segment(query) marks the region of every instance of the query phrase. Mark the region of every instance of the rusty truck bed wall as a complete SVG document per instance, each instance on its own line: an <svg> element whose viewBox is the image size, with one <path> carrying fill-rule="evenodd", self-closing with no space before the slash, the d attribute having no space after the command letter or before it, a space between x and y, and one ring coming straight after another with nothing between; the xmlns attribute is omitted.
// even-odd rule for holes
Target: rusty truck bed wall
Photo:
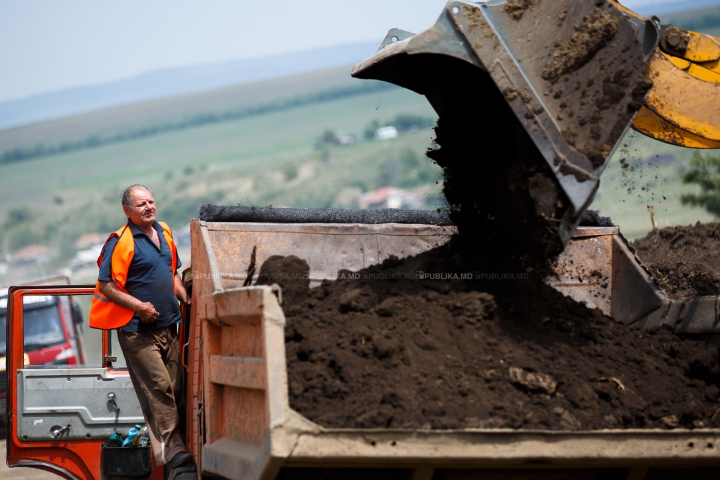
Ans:
<svg viewBox="0 0 720 480"><path fill-rule="evenodd" d="M720 430L615 430L566 432L514 430L408 430L326 429L310 421L289 407L284 337L285 317L273 287L242 287L253 246L257 246L257 265L272 254L295 254L309 261L311 276L330 277L340 269L356 270L378 262L391 255L408 256L444 243L455 230L451 228L414 225L292 225L192 222L193 321L187 361L192 363L192 397L188 400L189 444L203 472L233 479L271 479L284 467L381 467L414 469L417 477L429 478L435 468L560 468L633 468L717 465ZM547 281L575 298L590 300L607 312L638 318L660 309L664 299L615 229L581 229L557 265L557 277ZM579 282L570 260L586 269L585 274L599 281Z"/></svg>
<svg viewBox="0 0 720 480"><path fill-rule="evenodd" d="M285 224L263 223L227 223L201 222L203 237L212 246L217 279L216 286L224 289L242 286L250 261L252 248L256 246L257 275L260 266L270 255L296 255L306 260L310 267L311 284L317 284L324 279L335 279L337 272L342 269L355 271L382 262L392 255L403 257L414 255L444 244L456 231L455 227L422 225L380 224Z"/></svg>
<svg viewBox="0 0 720 480"><path fill-rule="evenodd" d="M580 302L586 303L590 308L597 307L623 324L632 324L660 307L664 297L648 271L641 264L631 248L620 234L618 226L613 227L579 227L563 253L558 258L554 265L555 275L547 278L546 282L564 294Z"/></svg>

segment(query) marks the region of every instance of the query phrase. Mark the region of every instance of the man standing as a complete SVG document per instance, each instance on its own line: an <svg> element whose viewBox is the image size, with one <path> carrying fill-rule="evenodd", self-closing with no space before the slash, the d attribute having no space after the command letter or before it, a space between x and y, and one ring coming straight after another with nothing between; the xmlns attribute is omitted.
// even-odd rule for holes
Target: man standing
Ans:
<svg viewBox="0 0 720 480"><path fill-rule="evenodd" d="M90 312L90 327L104 329L116 329L119 342L124 354L131 379L148 426L150 441L157 464L169 466L173 468L192 461L192 456L187 452L180 434L177 404L182 395L182 372L179 361L177 324L181 322L178 300L186 304L190 301L176 270L181 266L169 226L156 220L156 206L151 191L142 185L132 185L122 194L122 206L128 222L109 237L98 260L100 271Z"/></svg>

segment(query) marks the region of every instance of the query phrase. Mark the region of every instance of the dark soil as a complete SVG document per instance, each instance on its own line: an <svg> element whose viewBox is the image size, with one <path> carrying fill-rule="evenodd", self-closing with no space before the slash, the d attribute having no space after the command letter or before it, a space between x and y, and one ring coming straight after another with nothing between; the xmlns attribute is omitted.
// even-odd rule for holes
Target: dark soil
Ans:
<svg viewBox="0 0 720 480"><path fill-rule="evenodd" d="M691 226L670 227L652 231L645 237L632 242L640 259L651 272L668 296L674 299L720 295L720 223L700 224Z"/></svg>
<svg viewBox="0 0 720 480"><path fill-rule="evenodd" d="M531 144L524 130L501 107L466 124L467 112L482 112L469 107L464 116L449 101L436 129L439 148L428 153L445 171L444 191L460 233L446 246L403 260L392 259L360 272L360 277L329 282L310 290L302 272L308 268L300 259L275 257L261 267L265 283L281 283L285 297L287 365L290 407L325 427L400 428L511 428L559 430L617 428L699 428L720 425L718 347L681 338L669 331L643 332L617 324L613 320L566 297L544 284L550 259L563 249L556 229L566 201L550 178L547 165ZM486 129L497 141L485 144L472 125ZM416 272L428 272L436 276L411 279ZM472 271L474 279L458 279ZM493 95L484 100L493 106Z"/></svg>
<svg viewBox="0 0 720 480"><path fill-rule="evenodd" d="M286 302L286 349L291 407L325 427L402 428L513 428L563 430L617 428L700 428L720 425L718 348L705 343L682 339L668 331L643 332L617 324L598 310L592 311L528 276L527 280L392 280L387 277L415 272L461 272L453 244L399 262L396 258L361 272L361 279L325 282L294 303Z"/></svg>
<svg viewBox="0 0 720 480"><path fill-rule="evenodd" d="M443 92L443 109L436 129L437 147L427 154L444 169L444 193L459 233L448 245L402 261L394 259L359 273L362 278L342 279L309 290L302 275L283 277L283 272L306 268L299 259L273 259L274 266L264 264L261 273L267 283L280 283L285 293L287 367L291 407L321 425L329 427L582 429L623 428L696 428L720 425L718 348L678 337L669 331L643 332L623 326L557 292L544 283L551 259L564 249L558 233L559 220L571 208L544 160L488 75L473 76L473 87L484 95L467 95L465 88ZM416 272L439 274L435 278L401 279ZM451 278L471 271L477 274L474 280Z"/></svg>
<svg viewBox="0 0 720 480"><path fill-rule="evenodd" d="M282 285L282 302L289 305L296 304L304 301L308 294L309 284L309 266L307 262L294 255L286 256L282 256L274 255L266 259L262 266L255 285L271 285L275 283Z"/></svg>
<svg viewBox="0 0 720 480"><path fill-rule="evenodd" d="M302 274L284 276L285 271L308 269L299 258L276 258L262 266L263 283L279 283L285 292L286 344L290 407L325 427L400 428L519 428L528 429L677 428L720 427L718 347L680 338L668 331L643 332L625 327L555 291L544 283L551 259L564 249L559 234L560 219L574 214L552 171L490 77L476 68L437 93L440 117L436 131L437 147L427 153L444 171L444 194L459 234L447 245L402 261L393 259L360 272L360 278L341 279L310 290ZM615 87L627 93L622 101L629 102L635 88L621 72L596 87L610 103L617 102ZM603 13L588 18L589 32L598 35L601 43L583 46L590 55L609 41ZM592 141L596 155L601 161L613 136L604 133ZM533 1L511 1L509 14L520 18ZM592 103L600 123L607 105ZM583 62L568 57L569 73ZM431 277L411 278L417 272L430 272ZM632 108L623 103L621 107L630 116ZM627 126L623 116L616 124ZM473 279L459 278L472 272Z"/></svg>

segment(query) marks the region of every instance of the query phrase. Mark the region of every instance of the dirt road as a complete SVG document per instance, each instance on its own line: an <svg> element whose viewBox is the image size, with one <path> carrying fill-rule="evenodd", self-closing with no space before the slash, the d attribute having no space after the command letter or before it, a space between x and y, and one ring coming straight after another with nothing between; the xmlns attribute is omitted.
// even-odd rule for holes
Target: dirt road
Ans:
<svg viewBox="0 0 720 480"><path fill-rule="evenodd" d="M0 479L5 480L15 480L19 479L26 480L57 480L62 477L36 469L32 468L9 468L6 464L6 431L4 427L0 427L0 450Z"/></svg>

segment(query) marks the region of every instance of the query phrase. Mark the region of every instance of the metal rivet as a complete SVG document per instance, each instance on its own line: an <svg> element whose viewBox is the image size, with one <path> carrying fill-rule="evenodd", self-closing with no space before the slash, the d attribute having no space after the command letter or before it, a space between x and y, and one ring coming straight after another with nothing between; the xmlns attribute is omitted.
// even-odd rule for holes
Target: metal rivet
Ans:
<svg viewBox="0 0 720 480"><path fill-rule="evenodd" d="M71 381L71 377L67 377L67 381L70 382Z"/></svg>
<svg viewBox="0 0 720 480"><path fill-rule="evenodd" d="M672 33L667 36L667 40L668 42L671 46L676 47L680 44L681 40L681 38L679 34L675 32Z"/></svg>
<svg viewBox="0 0 720 480"><path fill-rule="evenodd" d="M28 440L29 436L28 438L28 435L23 435L23 440Z"/></svg>
<svg viewBox="0 0 720 480"><path fill-rule="evenodd" d="M91 434L89 433L87 433L86 436L87 439L90 439L91 438Z"/></svg>

